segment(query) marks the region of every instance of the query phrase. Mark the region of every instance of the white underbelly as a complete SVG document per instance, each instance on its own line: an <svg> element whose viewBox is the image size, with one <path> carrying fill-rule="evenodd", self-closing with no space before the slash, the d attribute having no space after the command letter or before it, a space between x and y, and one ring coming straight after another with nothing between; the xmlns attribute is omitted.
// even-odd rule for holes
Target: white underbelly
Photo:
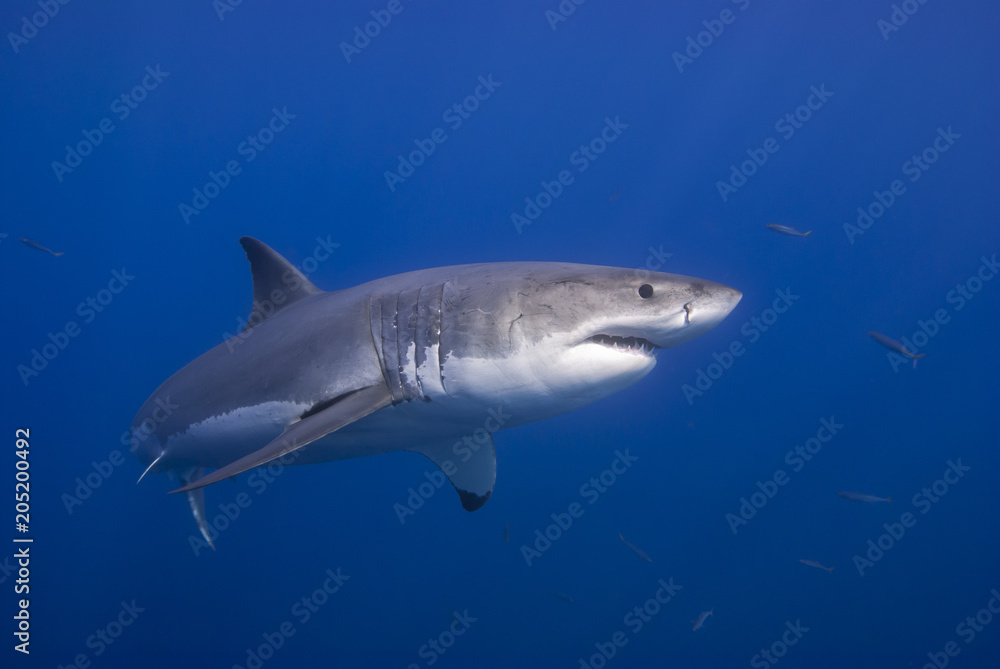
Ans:
<svg viewBox="0 0 1000 669"><path fill-rule="evenodd" d="M480 408L442 396L428 402L416 400L384 408L314 442L301 449L294 462L300 464L340 460L402 450L412 450L418 444L470 434L477 428L483 428L491 414L487 408ZM291 402L267 402L250 407L245 407L193 424L183 433L171 436L163 447L171 460L185 465L193 464L215 468L226 465L262 448L281 435L285 428L300 417L310 406ZM509 423L492 419L489 426L508 427ZM505 411L499 404L493 415L503 415Z"/></svg>

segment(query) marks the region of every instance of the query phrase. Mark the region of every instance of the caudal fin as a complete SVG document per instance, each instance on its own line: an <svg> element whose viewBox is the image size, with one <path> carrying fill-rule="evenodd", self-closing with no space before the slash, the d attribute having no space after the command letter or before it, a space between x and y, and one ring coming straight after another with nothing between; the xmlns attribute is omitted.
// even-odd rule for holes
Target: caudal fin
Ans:
<svg viewBox="0 0 1000 669"><path fill-rule="evenodd" d="M891 497L887 497L886 500L890 506L892 503L892 497L890 496Z"/></svg>

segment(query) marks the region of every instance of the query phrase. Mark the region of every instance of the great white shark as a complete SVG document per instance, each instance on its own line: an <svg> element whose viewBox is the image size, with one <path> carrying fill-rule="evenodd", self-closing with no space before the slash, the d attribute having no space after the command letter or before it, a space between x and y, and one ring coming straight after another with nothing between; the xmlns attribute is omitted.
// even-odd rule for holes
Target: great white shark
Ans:
<svg viewBox="0 0 1000 669"><path fill-rule="evenodd" d="M246 330L198 357L167 379L142 406L131 425L132 450L146 471L177 473L197 523L208 544L212 544L204 509L203 487L279 458L290 464L310 464L399 451L419 452L437 464L453 484L465 509L477 510L490 498L497 474L492 432L573 411L633 385L653 369L659 349L674 347L707 332L723 320L743 297L739 290L706 280L672 274L557 262L509 262L472 264L413 271L334 291L321 291L279 253L253 237L239 239L251 265L255 303ZM475 448L462 447L464 437L476 433Z"/></svg>

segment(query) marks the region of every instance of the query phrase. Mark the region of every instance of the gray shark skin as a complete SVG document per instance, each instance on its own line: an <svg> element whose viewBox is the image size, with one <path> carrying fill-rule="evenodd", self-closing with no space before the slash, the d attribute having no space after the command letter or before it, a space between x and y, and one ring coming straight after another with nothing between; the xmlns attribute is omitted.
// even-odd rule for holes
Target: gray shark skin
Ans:
<svg viewBox="0 0 1000 669"><path fill-rule="evenodd" d="M203 487L283 456L294 464L310 464L399 451L420 452L443 468L468 511L480 508L492 493L497 470L491 432L572 411L631 386L653 369L659 349L677 346L710 330L727 316L743 296L738 290L697 278L619 268L550 262L513 262L474 264L414 271L327 293L317 288L280 255L258 240L243 236L240 241L252 266L255 305L246 330L195 359L164 382L138 411L131 428L133 451L148 472L177 472L199 527L211 545L205 517ZM481 449L459 449L455 443L485 427L491 437Z"/></svg>

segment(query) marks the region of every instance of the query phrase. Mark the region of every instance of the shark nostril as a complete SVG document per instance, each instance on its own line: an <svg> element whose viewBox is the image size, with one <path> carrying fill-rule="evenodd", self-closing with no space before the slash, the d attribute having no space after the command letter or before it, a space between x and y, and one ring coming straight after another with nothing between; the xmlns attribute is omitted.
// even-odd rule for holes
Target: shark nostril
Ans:
<svg viewBox="0 0 1000 669"><path fill-rule="evenodd" d="M685 317L685 325L690 325L691 307L693 302L689 302L684 305Z"/></svg>

